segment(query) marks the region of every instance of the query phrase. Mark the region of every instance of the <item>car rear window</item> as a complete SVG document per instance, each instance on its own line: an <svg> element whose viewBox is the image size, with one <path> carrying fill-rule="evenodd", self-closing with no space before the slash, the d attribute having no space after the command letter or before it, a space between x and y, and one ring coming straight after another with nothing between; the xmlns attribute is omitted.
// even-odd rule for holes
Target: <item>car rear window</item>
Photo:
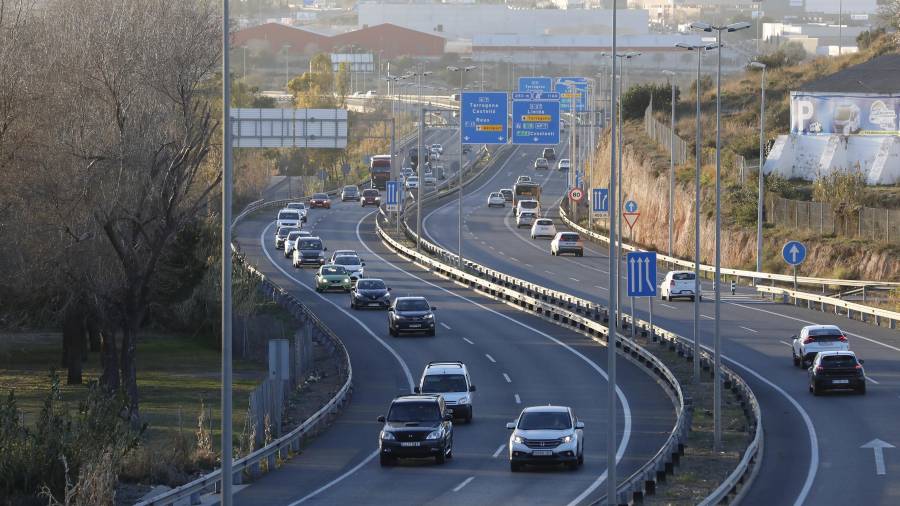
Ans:
<svg viewBox="0 0 900 506"><path fill-rule="evenodd" d="M820 365L827 368L832 367L838 368L843 367L856 367L857 361L855 357L848 355L829 355L822 358Z"/></svg>
<svg viewBox="0 0 900 506"><path fill-rule="evenodd" d="M287 237L291 232L296 231L296 228L292 227L283 227L278 230L277 235L282 238Z"/></svg>
<svg viewBox="0 0 900 506"><path fill-rule="evenodd" d="M301 231L293 231L288 234L287 239L291 241L295 240L301 235Z"/></svg>
<svg viewBox="0 0 900 506"><path fill-rule="evenodd" d="M574 242L579 240L580 239L578 234L572 233L565 233L561 234L560 239L562 241Z"/></svg>
<svg viewBox="0 0 900 506"><path fill-rule="evenodd" d="M353 186L345 186L343 190L348 192L352 192L357 190L357 187Z"/></svg>
<svg viewBox="0 0 900 506"><path fill-rule="evenodd" d="M359 265L360 263L359 258L351 256L340 256L334 259L333 263L337 265Z"/></svg>
<svg viewBox="0 0 900 506"><path fill-rule="evenodd" d="M522 430L564 430L572 428L571 419L567 412L548 412L534 411L522 413L519 423L518 428Z"/></svg>
<svg viewBox="0 0 900 506"><path fill-rule="evenodd" d="M520 206L521 208L530 209L534 209L538 207L538 202L534 201L522 201Z"/></svg>
<svg viewBox="0 0 900 506"><path fill-rule="evenodd" d="M816 337L832 337L836 340L844 334L838 329L811 329L808 334L809 336Z"/></svg>
<svg viewBox="0 0 900 506"><path fill-rule="evenodd" d="M539 225L546 226L553 225L552 220L546 219L539 219L541 220L537 220L536 224Z"/></svg>
<svg viewBox="0 0 900 506"><path fill-rule="evenodd" d="M422 393L466 392L468 390L464 374L433 374L431 375L426 375L423 380L421 389Z"/></svg>
<svg viewBox="0 0 900 506"><path fill-rule="evenodd" d="M695 278L695 274L693 273L674 273L672 277L674 281L675 280L694 280Z"/></svg>

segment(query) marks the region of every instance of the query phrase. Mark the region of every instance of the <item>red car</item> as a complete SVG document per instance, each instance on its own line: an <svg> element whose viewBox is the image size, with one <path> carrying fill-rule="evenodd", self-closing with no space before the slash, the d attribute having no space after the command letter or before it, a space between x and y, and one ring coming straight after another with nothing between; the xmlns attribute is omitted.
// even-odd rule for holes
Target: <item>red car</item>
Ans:
<svg viewBox="0 0 900 506"><path fill-rule="evenodd" d="M310 208L322 207L323 208L330 209L331 201L327 194L323 193L315 193L308 200Z"/></svg>
<svg viewBox="0 0 900 506"><path fill-rule="evenodd" d="M368 205L372 205L379 206L381 204L379 191L376 189L366 189L362 191L361 206L364 207Z"/></svg>

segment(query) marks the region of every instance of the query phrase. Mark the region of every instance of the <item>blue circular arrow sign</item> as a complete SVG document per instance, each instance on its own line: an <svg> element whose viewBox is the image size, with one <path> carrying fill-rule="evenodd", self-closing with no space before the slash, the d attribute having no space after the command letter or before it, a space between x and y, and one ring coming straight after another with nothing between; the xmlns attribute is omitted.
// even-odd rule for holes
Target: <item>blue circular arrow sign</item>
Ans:
<svg viewBox="0 0 900 506"><path fill-rule="evenodd" d="M638 210L638 205L635 201L631 200L627 201L626 200L624 207L626 212L633 213L637 212Z"/></svg>
<svg viewBox="0 0 900 506"><path fill-rule="evenodd" d="M805 259L807 251L805 245L798 241L789 241L782 247L782 256L787 264L794 266L801 264Z"/></svg>

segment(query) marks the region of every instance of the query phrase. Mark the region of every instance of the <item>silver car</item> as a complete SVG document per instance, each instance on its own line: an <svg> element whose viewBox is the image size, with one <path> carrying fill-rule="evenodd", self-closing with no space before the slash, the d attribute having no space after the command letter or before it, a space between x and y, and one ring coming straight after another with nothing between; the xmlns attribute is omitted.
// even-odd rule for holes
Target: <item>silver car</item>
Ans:
<svg viewBox="0 0 900 506"><path fill-rule="evenodd" d="M518 472L524 464L564 464L571 469L578 469L584 462L584 437L583 433L584 423L579 421L570 407L548 405L528 407L523 410L516 422L507 423L506 428L512 430L508 446L511 472Z"/></svg>

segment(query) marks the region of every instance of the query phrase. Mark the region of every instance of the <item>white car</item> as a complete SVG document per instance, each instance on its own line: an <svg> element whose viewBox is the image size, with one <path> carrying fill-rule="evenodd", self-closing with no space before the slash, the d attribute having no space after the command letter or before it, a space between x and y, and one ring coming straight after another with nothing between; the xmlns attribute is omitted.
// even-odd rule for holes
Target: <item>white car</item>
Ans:
<svg viewBox="0 0 900 506"><path fill-rule="evenodd" d="M365 95L366 98L373 98L377 96L377 92L374 90L368 90Z"/></svg>
<svg viewBox="0 0 900 506"><path fill-rule="evenodd" d="M432 188L436 187L436 179L433 175L429 174L428 174L424 176L423 181L426 188L430 187Z"/></svg>
<svg viewBox="0 0 900 506"><path fill-rule="evenodd" d="M301 215L299 211L295 209L282 209L277 213L276 224L276 228L280 229L282 227L294 227L301 228Z"/></svg>
<svg viewBox="0 0 900 506"><path fill-rule="evenodd" d="M524 182L531 182L531 177L526 175L521 175L517 177L516 184Z"/></svg>
<svg viewBox="0 0 900 506"><path fill-rule="evenodd" d="M551 242L551 255L556 256L565 253L571 253L579 257L583 256L583 242L578 233L572 232L558 232Z"/></svg>
<svg viewBox="0 0 900 506"><path fill-rule="evenodd" d="M505 207L506 200L503 195L499 192L493 192L489 194L487 201L487 207L493 207L495 206L500 207Z"/></svg>
<svg viewBox="0 0 900 506"><path fill-rule="evenodd" d="M410 176L406 178L406 182L405 183L407 190L417 189L418 187L419 180L418 176Z"/></svg>
<svg viewBox="0 0 900 506"><path fill-rule="evenodd" d="M534 162L534 169L549 169L549 162L546 158L540 157L541 158L537 158Z"/></svg>
<svg viewBox="0 0 900 506"><path fill-rule="evenodd" d="M567 170L569 170L571 165L570 159L566 158L562 158L564 159L560 159L557 165L557 169L560 171Z"/></svg>
<svg viewBox="0 0 900 506"><path fill-rule="evenodd" d="M401 169L401 174L403 178L407 178L415 175L415 171L410 167L405 167Z"/></svg>
<svg viewBox="0 0 900 506"><path fill-rule="evenodd" d="M792 357L794 365L804 369L813 361L819 352L832 351L849 351L849 345L847 337L840 328L834 325L810 325L802 328L800 334L792 338Z"/></svg>
<svg viewBox="0 0 900 506"><path fill-rule="evenodd" d="M436 143L431 145L431 151L434 152L441 154L443 153L443 149L442 144L438 143Z"/></svg>
<svg viewBox="0 0 900 506"><path fill-rule="evenodd" d="M702 301L702 291L699 286L693 271L670 271L666 275L660 286L659 295L662 300L670 301L678 297L687 298L693 301L699 291L699 300Z"/></svg>
<svg viewBox="0 0 900 506"><path fill-rule="evenodd" d="M531 230L531 238L535 239L539 237L548 237L552 239L556 236L557 232L556 228L552 220L547 218L541 218L534 221Z"/></svg>
<svg viewBox="0 0 900 506"><path fill-rule="evenodd" d="M515 215L518 216L521 212L525 211L529 211L533 212L538 215L540 215L542 211L539 201L531 199L526 200L519 200L516 205L515 211Z"/></svg>
<svg viewBox="0 0 900 506"><path fill-rule="evenodd" d="M528 407L522 411L517 421L506 424L507 429L512 430L508 444L508 452L511 472L517 472L526 464L546 464L550 463L565 464L569 469L576 470L584 463L584 423L578 420L573 410L569 407L548 405Z"/></svg>
<svg viewBox="0 0 900 506"><path fill-rule="evenodd" d="M308 208L306 203L302 202L292 202L288 203L285 209L292 209L297 210L300 214L302 223L307 221Z"/></svg>
<svg viewBox="0 0 900 506"><path fill-rule="evenodd" d="M516 225L518 229L524 226L531 226L537 218L537 216L534 212L530 211L522 211L516 218Z"/></svg>
<svg viewBox="0 0 900 506"><path fill-rule="evenodd" d="M414 392L418 394L440 394L446 405L451 411L453 416L461 418L467 423L471 423L473 416L473 406L475 387L471 380L466 366L461 362L430 362L426 367L420 380L419 385L414 388Z"/></svg>
<svg viewBox="0 0 900 506"><path fill-rule="evenodd" d="M296 245L296 241L302 236L302 231L297 230L295 231L291 231L283 241L284 256L287 258L291 257L291 256ZM305 233L309 236L308 232Z"/></svg>
<svg viewBox="0 0 900 506"><path fill-rule="evenodd" d="M332 259L331 263L337 265L343 266L348 273L352 281L354 282L364 277L364 269L365 263L357 255L341 255Z"/></svg>
<svg viewBox="0 0 900 506"><path fill-rule="evenodd" d="M355 250L347 250L341 249L343 250L335 250L330 257L329 262L333 263L335 259L339 256L344 256L348 255L353 256L359 256Z"/></svg>

